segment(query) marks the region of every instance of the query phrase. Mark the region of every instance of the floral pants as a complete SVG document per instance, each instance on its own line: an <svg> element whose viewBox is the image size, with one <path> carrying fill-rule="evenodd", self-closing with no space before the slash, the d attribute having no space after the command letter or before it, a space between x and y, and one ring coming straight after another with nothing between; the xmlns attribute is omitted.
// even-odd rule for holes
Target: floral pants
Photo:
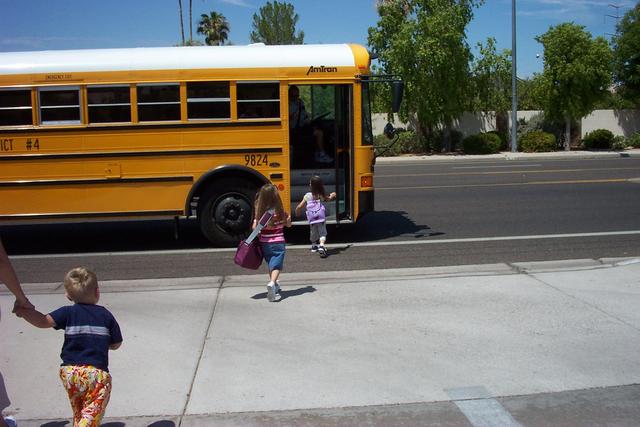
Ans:
<svg viewBox="0 0 640 427"><path fill-rule="evenodd" d="M73 411L74 427L99 427L107 405L109 401L112 386L111 375L107 372L92 366L83 366L72 365L60 367L60 377L68 395Z"/></svg>

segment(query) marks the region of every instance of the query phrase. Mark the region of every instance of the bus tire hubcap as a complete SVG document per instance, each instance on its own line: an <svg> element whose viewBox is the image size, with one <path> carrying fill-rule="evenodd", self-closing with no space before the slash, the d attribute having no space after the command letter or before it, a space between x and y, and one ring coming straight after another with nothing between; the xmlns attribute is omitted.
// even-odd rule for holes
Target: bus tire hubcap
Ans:
<svg viewBox="0 0 640 427"><path fill-rule="evenodd" d="M214 212L214 217L215 223L226 230L236 233L239 233L243 231L247 228L250 221L251 207L249 203L243 197L231 195L226 195L217 203Z"/></svg>

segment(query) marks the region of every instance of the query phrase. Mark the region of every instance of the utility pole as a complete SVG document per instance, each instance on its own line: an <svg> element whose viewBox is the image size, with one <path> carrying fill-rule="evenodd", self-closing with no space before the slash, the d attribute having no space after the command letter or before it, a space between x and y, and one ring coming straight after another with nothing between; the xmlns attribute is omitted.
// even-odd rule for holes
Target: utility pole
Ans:
<svg viewBox="0 0 640 427"><path fill-rule="evenodd" d="M605 21L607 16L615 19L616 21L616 30L618 25L620 17L619 12L619 11L622 6L623 5L615 4L608 4L608 7L615 8L615 15L607 14L605 16ZM607 35L611 37L612 37L616 34L609 33L605 33L605 35Z"/></svg>
<svg viewBox="0 0 640 427"><path fill-rule="evenodd" d="M511 152L517 152L517 72L516 49L516 0L512 0L512 109L511 132Z"/></svg>

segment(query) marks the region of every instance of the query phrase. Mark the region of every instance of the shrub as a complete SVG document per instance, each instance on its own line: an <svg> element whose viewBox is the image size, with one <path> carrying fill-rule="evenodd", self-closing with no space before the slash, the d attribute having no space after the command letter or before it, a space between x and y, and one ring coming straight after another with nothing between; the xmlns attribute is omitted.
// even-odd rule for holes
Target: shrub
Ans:
<svg viewBox="0 0 640 427"><path fill-rule="evenodd" d="M383 153L384 156L396 156L402 154L413 153L415 154L424 152L423 144L420 143L414 131L407 131L397 134L398 141L393 145L394 140L390 140L384 135L378 135L374 137L374 144L377 155ZM393 144L387 152L386 150L390 144Z"/></svg>
<svg viewBox="0 0 640 427"><path fill-rule="evenodd" d="M440 129L436 129L431 135L425 138L424 143L425 151L440 152L443 150L444 144L444 130ZM452 151L460 148L463 136L462 132L455 129L450 129L450 144Z"/></svg>
<svg viewBox="0 0 640 427"><path fill-rule="evenodd" d="M526 152L549 152L556 151L557 148L556 139L553 134L541 131L530 131L530 132L522 136L518 144L519 150Z"/></svg>
<svg viewBox="0 0 640 427"><path fill-rule="evenodd" d="M614 138L614 136L612 132L606 129L596 129L586 134L582 141L583 147L588 150L595 149L610 149Z"/></svg>
<svg viewBox="0 0 640 427"><path fill-rule="evenodd" d="M508 150L509 146L509 142L508 140L509 136L507 133L503 132L499 132L496 130L487 132L488 133L497 135L500 139L501 143L500 147L500 151L504 151Z"/></svg>
<svg viewBox="0 0 640 427"><path fill-rule="evenodd" d="M463 150L465 154L488 154L497 153L500 151L501 141L498 135L494 133L478 133L480 134L471 135L463 139L462 143L463 145Z"/></svg>
<svg viewBox="0 0 640 427"><path fill-rule="evenodd" d="M639 132L630 136L626 141L628 146L634 148L640 148L640 132Z"/></svg>
<svg viewBox="0 0 640 427"><path fill-rule="evenodd" d="M627 146L627 141L625 137L620 135L618 135L613 138L611 146L612 149L618 151L624 150Z"/></svg>

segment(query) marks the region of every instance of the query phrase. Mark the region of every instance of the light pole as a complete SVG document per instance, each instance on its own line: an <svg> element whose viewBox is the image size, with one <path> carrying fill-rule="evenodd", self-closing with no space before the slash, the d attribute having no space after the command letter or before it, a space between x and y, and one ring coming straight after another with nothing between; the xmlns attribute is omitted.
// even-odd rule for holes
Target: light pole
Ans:
<svg viewBox="0 0 640 427"><path fill-rule="evenodd" d="M512 0L512 103L511 138L511 152L517 152L517 78L516 43L516 0Z"/></svg>

